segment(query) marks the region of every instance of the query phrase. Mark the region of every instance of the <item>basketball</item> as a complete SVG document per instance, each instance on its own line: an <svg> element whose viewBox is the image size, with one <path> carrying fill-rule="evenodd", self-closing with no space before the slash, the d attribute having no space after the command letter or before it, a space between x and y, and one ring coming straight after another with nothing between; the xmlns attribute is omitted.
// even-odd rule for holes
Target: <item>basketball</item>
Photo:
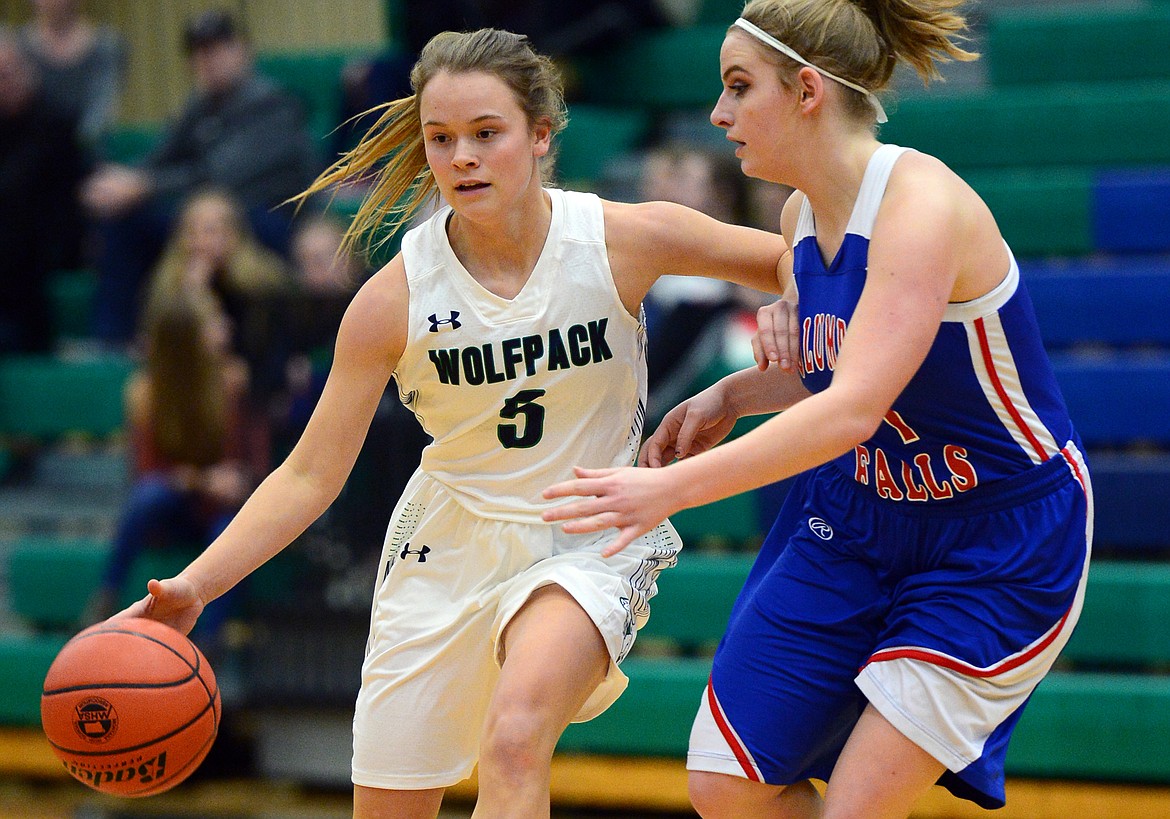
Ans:
<svg viewBox="0 0 1170 819"><path fill-rule="evenodd" d="M51 664L43 685L41 712L43 730L54 752L72 776L97 791L124 797L142 797L166 791L186 779L205 758L216 737L221 715L220 695L213 671L201 651L186 636L166 625L147 618L122 618L97 624L80 632L65 645Z"/></svg>

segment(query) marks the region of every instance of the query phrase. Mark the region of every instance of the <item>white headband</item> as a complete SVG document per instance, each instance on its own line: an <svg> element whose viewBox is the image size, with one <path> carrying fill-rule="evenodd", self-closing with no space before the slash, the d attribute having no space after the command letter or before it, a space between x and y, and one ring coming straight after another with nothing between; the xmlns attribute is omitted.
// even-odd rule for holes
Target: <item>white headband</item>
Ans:
<svg viewBox="0 0 1170 819"><path fill-rule="evenodd" d="M861 93L875 110L878 123L884 123L888 121L885 111L877 97L869 90L859 85L835 75L822 68L818 67L801 56L797 52L754 24L741 17L735 20L734 24L768 45L797 62L813 69L825 77Z"/></svg>

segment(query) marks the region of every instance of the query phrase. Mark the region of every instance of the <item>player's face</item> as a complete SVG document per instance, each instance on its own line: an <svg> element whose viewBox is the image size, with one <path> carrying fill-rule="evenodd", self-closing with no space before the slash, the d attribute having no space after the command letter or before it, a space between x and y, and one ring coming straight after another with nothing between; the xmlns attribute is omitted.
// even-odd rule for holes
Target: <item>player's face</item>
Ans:
<svg viewBox="0 0 1170 819"><path fill-rule="evenodd" d="M426 157L442 196L457 212L487 204L499 207L533 186L540 188L538 159L548 152L550 135L548 126L532 126L511 89L495 75L482 72L453 74L443 71L425 85L420 102L420 113Z"/></svg>
<svg viewBox="0 0 1170 819"><path fill-rule="evenodd" d="M727 139L736 143L736 156L740 158L742 170L746 175L772 181L781 181L777 160L786 149L783 131L785 117L782 112L786 106L791 107L794 96L780 83L777 67L763 59L754 40L746 33L732 31L727 34L720 52L720 66L723 90L710 116L711 122L726 131Z"/></svg>

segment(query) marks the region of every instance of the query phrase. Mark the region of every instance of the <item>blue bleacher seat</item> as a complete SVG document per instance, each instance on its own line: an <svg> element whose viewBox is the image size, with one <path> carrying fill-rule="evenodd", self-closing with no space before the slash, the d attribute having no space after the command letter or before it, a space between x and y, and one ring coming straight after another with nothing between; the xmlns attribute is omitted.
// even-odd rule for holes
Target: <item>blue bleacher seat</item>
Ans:
<svg viewBox="0 0 1170 819"><path fill-rule="evenodd" d="M1038 321L1077 429L1085 442L1094 486L1096 547L1098 556L1147 557L1170 554L1170 447L1170 325L1163 311L1170 302L1170 259L1160 255L1114 255L1021 262L1021 274L1035 305Z"/></svg>
<svg viewBox="0 0 1170 819"><path fill-rule="evenodd" d="M1170 446L1170 355L1155 353L1102 352L1097 354L1054 354L1053 364L1073 421L1088 448L1120 447L1137 445Z"/></svg>
<svg viewBox="0 0 1170 819"><path fill-rule="evenodd" d="M1032 298L1045 344L1054 349L1089 343L1126 347L1137 345L1170 345L1170 322L1166 321L1165 310L1170 304L1170 258L1154 256L1133 257L1098 257L1020 261L1021 275Z"/></svg>
<svg viewBox="0 0 1170 819"><path fill-rule="evenodd" d="M1170 455L1161 454L1105 453L1089 453L1089 459L1095 502L1095 551L1098 558L1111 556L1153 558L1170 556L1170 470Z"/></svg>
<svg viewBox="0 0 1170 819"><path fill-rule="evenodd" d="M1093 187L1092 212L1094 247L1104 252L1154 252L1170 250L1170 168L1124 169L1099 172Z"/></svg>

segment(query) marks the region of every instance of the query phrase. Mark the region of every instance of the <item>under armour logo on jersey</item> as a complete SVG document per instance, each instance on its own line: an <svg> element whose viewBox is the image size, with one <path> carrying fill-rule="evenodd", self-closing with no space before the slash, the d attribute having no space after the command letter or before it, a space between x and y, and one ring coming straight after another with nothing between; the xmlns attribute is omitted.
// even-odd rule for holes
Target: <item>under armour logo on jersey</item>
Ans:
<svg viewBox="0 0 1170 819"><path fill-rule="evenodd" d="M826 541L832 539L834 533L830 525L822 519L814 517L809 519L808 525L811 531L818 537Z"/></svg>
<svg viewBox="0 0 1170 819"><path fill-rule="evenodd" d="M424 545L419 549L410 549L410 543L407 543L398 554L398 558L405 560L410 554L418 555L418 563L426 563L426 555L431 551L429 546Z"/></svg>
<svg viewBox="0 0 1170 819"><path fill-rule="evenodd" d="M429 332L434 333L438 333L441 327L445 325L449 329L458 329L462 323L458 321L459 311L450 311L449 318L440 319L436 314L432 314L428 317L431 324Z"/></svg>

